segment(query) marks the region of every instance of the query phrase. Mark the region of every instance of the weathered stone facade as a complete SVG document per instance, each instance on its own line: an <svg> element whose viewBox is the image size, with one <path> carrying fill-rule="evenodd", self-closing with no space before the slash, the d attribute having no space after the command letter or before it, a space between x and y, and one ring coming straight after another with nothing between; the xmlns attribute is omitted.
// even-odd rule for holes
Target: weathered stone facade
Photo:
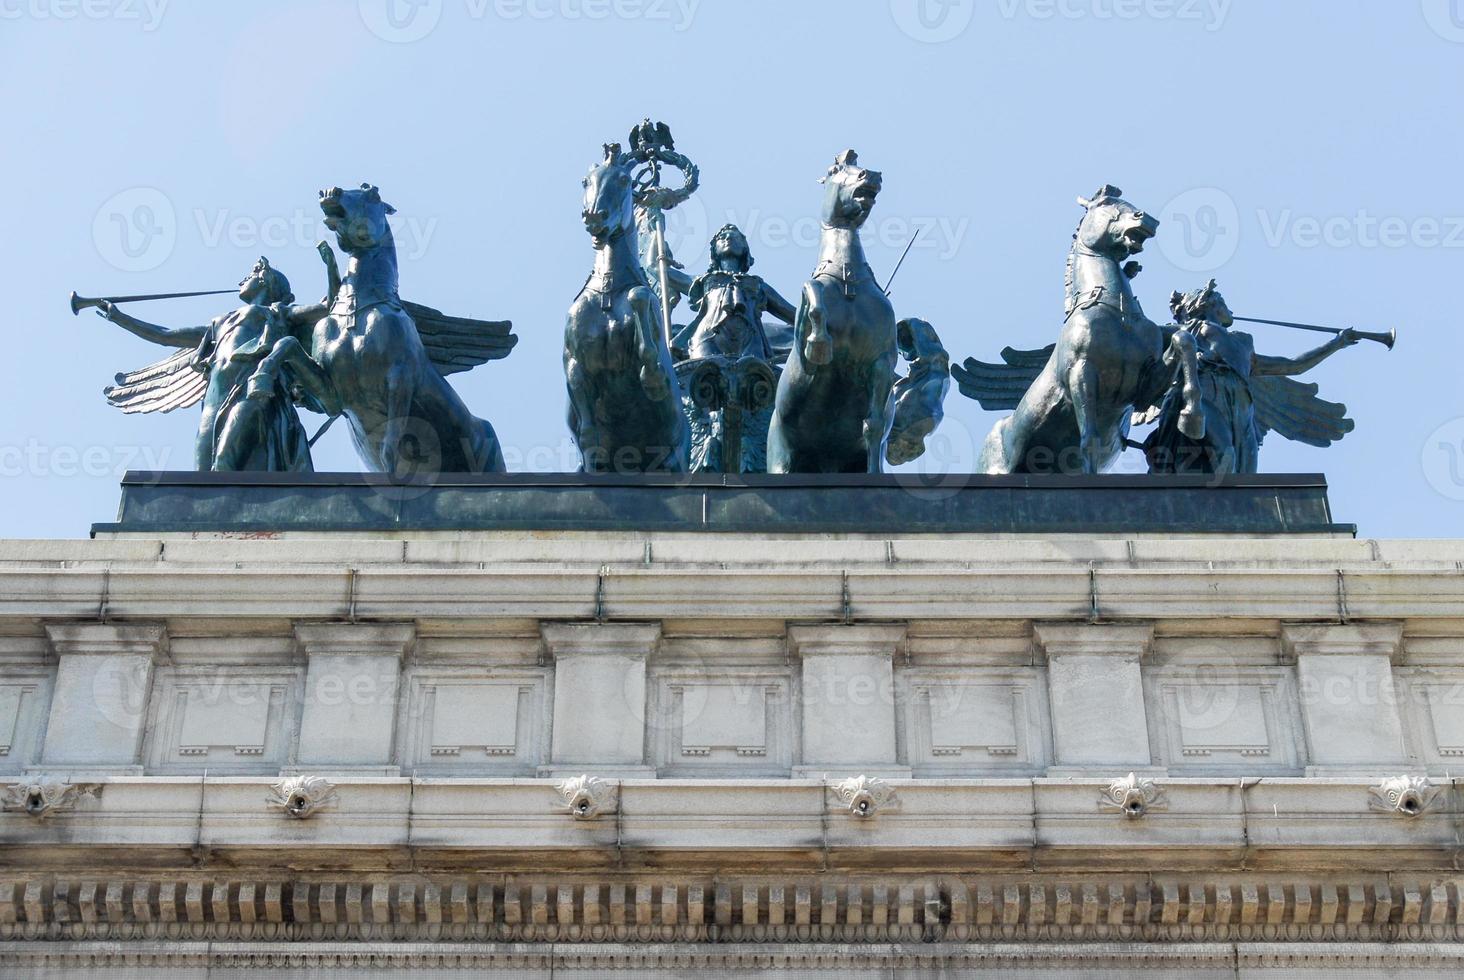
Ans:
<svg viewBox="0 0 1464 980"><path fill-rule="evenodd" d="M482 971L739 975L793 968L869 976L937 976L996 969L1022 976L1071 976L1084 969L1145 969L1199 977L1464 970L1464 876L1457 872L1464 815L1454 773L1464 756L1464 548L1457 542L1377 542L1325 536L1144 538L505 533L244 538L182 535L0 544L0 974L223 975L250 968L325 967L384 975L482 975Z"/></svg>

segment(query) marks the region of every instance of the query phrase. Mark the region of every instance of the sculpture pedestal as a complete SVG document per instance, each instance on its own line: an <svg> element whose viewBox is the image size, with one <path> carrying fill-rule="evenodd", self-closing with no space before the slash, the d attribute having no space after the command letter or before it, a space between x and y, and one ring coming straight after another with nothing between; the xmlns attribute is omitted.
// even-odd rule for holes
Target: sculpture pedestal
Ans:
<svg viewBox="0 0 1464 980"><path fill-rule="evenodd" d="M450 481L408 500L354 481L240 479L235 487L182 476L128 488L121 524L92 541L0 543L0 862L0 975L54 977L146 966L158 979L293 966L399 978L481 972L721 976L745 971L1010 973L1057 978L1078 969L1218 976L1464 969L1464 902L1452 781L1463 753L1464 544L1354 540L1331 524L1317 487L1284 480L1207 489L1161 482L1137 492L1122 481L1068 487L971 482L944 498L915 496L889 480L572 482ZM1214 512L1231 533L1033 532L1104 512L1142 528ZM267 536L253 530L293 502L298 510ZM177 506L192 530L160 529ZM322 513L354 530L320 531ZM505 527L535 514L544 528Z"/></svg>

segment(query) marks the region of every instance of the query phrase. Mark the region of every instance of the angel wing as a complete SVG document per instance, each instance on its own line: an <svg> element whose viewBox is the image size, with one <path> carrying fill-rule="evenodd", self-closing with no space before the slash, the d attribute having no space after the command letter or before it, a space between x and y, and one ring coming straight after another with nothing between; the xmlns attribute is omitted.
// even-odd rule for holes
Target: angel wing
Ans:
<svg viewBox="0 0 1464 980"><path fill-rule="evenodd" d="M411 302L404 302L403 306L414 321L430 360L444 376L467 371L490 361L508 357L520 339L512 333L512 323L508 321L483 321L446 315L438 310Z"/></svg>
<svg viewBox="0 0 1464 980"><path fill-rule="evenodd" d="M792 352L796 334L793 326L779 321L768 322L763 323L765 335L772 353L772 363L780 366L786 363Z"/></svg>
<svg viewBox="0 0 1464 980"><path fill-rule="evenodd" d="M1260 375L1250 378L1250 388L1259 435L1263 438L1270 430L1288 439L1323 448L1341 440L1356 427L1353 419L1347 417L1346 405L1318 398L1318 384L1301 382L1289 377Z"/></svg>
<svg viewBox="0 0 1464 980"><path fill-rule="evenodd" d="M185 348L163 360L134 372L116 374L116 385L104 388L104 394L111 405L128 414L149 413L164 413L193 406L202 401L208 388L209 374L196 368L196 351L192 348Z"/></svg>
<svg viewBox="0 0 1464 980"><path fill-rule="evenodd" d="M1004 364L992 364L969 358L962 365L952 366L951 373L963 395L977 401L988 411L1013 411L1048 363L1056 348L1055 344L1039 350L1016 350L1008 346L1001 353Z"/></svg>

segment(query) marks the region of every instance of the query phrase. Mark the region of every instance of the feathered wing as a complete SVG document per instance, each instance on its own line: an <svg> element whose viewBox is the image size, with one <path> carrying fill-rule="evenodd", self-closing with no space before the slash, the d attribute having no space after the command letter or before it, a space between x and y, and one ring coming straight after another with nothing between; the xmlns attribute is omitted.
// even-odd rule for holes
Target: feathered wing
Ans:
<svg viewBox="0 0 1464 980"><path fill-rule="evenodd" d="M963 395L977 401L988 411L1014 411L1025 394L1045 368L1056 348L1055 344L1039 350L1018 350L1008 347L1001 352L1003 364L993 364L969 358L961 365L952 366L951 373Z"/></svg>
<svg viewBox="0 0 1464 980"><path fill-rule="evenodd" d="M1263 438L1268 431L1273 431L1288 439L1309 445L1324 448L1342 439L1355 428L1355 422L1347 416L1347 407L1342 404L1330 402L1318 397L1319 385L1297 381L1290 377L1261 375L1250 378L1250 387L1258 433Z"/></svg>
<svg viewBox="0 0 1464 980"><path fill-rule="evenodd" d="M414 321L430 360L444 376L467 371L493 360L506 358L520 340L512 331L512 323L508 321L483 321L446 315L438 310L411 302L404 302L403 306Z"/></svg>
<svg viewBox="0 0 1464 980"><path fill-rule="evenodd" d="M193 406L202 401L208 388L209 376L208 371L195 368L196 350L187 347L161 361L136 371L116 375L116 385L105 388L104 393L110 404L127 414L148 413L164 413Z"/></svg>
<svg viewBox="0 0 1464 980"><path fill-rule="evenodd" d="M780 366L786 363L792 352L796 336L794 326L790 324L785 324L779 321L769 322L765 321L763 326L772 356L772 363Z"/></svg>

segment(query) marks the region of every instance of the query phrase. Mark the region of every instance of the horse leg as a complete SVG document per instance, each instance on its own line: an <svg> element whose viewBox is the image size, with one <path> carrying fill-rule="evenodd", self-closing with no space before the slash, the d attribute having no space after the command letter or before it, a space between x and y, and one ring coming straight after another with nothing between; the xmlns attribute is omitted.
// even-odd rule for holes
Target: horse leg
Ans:
<svg viewBox="0 0 1464 980"><path fill-rule="evenodd" d="M565 371L568 396L567 422L581 457L581 472L592 473L605 472L606 466L602 453L594 444L586 445L591 433L595 431L591 401L586 396L586 373L580 361L571 355L565 358Z"/></svg>
<svg viewBox="0 0 1464 980"><path fill-rule="evenodd" d="M1011 436L1012 417L1007 417L998 421L989 432L983 445L977 467L978 472L988 475L1010 475L1016 471L1012 461Z"/></svg>
<svg viewBox="0 0 1464 980"><path fill-rule="evenodd" d="M405 475L404 458L405 443L412 421L411 413L416 385L407 366L395 366L387 372L384 387L385 420L382 428L380 457L384 473L395 476Z"/></svg>
<svg viewBox="0 0 1464 980"><path fill-rule="evenodd" d="M636 332L636 343L640 362L639 381L649 400L656 402L666 399L670 393L670 381L663 367L661 355L662 346L657 317L653 312L654 295L649 289L637 288L631 292L629 299Z"/></svg>
<svg viewBox="0 0 1464 980"><path fill-rule="evenodd" d="M1202 397L1199 381L1197 347L1194 337L1185 330L1176 330L1170 340L1169 358L1178 361L1181 377L1183 406L1178 419L1178 428L1183 435L1195 440L1203 439L1206 431L1206 423L1201 403Z"/></svg>
<svg viewBox="0 0 1464 980"><path fill-rule="evenodd" d="M894 384L894 361L892 357L878 359L872 369L873 381L868 412L863 424L863 435L866 448L866 472L873 474L883 472L885 444L891 421L891 396Z"/></svg>
<svg viewBox="0 0 1464 980"><path fill-rule="evenodd" d="M1081 474L1096 475L1101 472L1103 451L1101 427L1097 406L1099 390L1099 370L1085 357L1073 365L1067 375L1067 383L1079 434L1079 455L1078 462ZM1060 458L1057 462L1059 472L1063 471L1067 461Z"/></svg>
<svg viewBox="0 0 1464 980"><path fill-rule="evenodd" d="M796 344L801 347L804 359L811 366L828 365L832 360L832 343L827 329L826 311L822 303L815 283L805 283L802 307L797 319Z"/></svg>

